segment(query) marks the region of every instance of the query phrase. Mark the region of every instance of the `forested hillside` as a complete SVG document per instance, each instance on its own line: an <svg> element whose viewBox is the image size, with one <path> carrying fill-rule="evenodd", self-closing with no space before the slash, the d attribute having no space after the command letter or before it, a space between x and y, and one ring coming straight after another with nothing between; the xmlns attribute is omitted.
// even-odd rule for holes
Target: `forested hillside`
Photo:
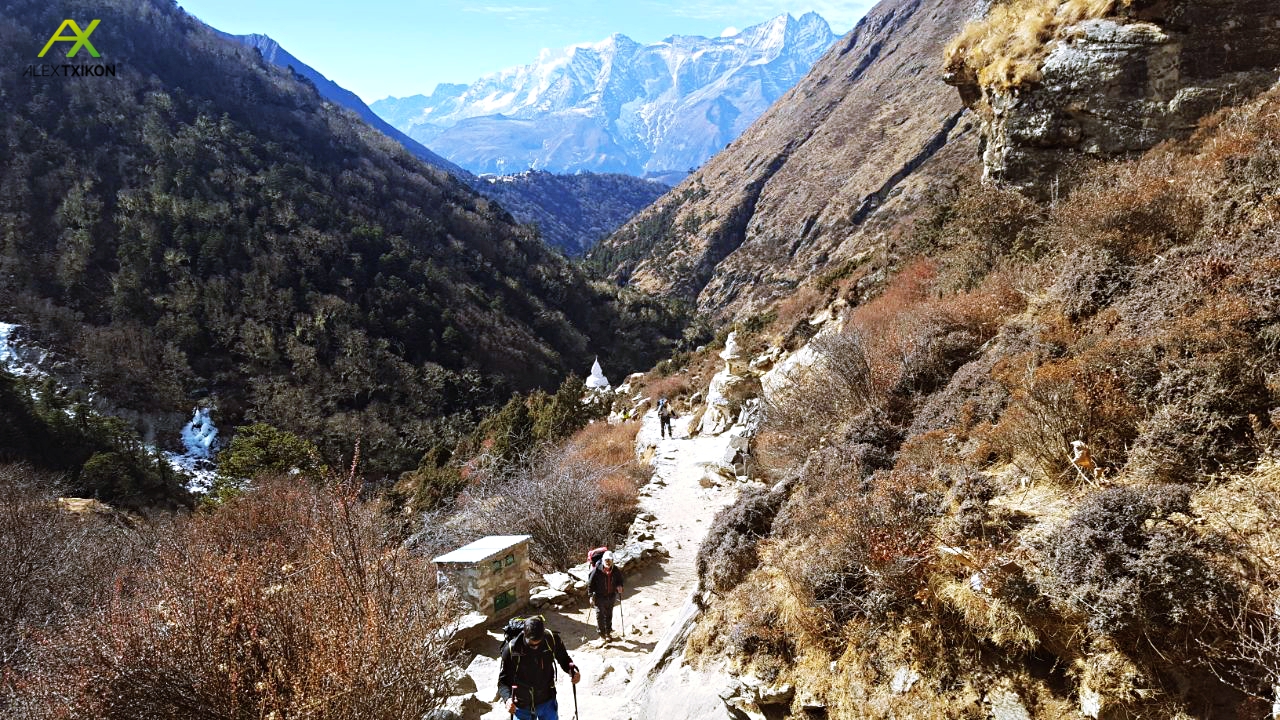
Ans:
<svg viewBox="0 0 1280 720"><path fill-rule="evenodd" d="M479 192L498 202L520 220L534 224L543 240L571 255L580 255L590 249L597 242L671 189L662 183L618 174L578 173L571 175L558 175L540 171L528 171L509 176L475 178L474 185Z"/></svg>
<svg viewBox="0 0 1280 720"><path fill-rule="evenodd" d="M167 1L129 0L101 3L17 1L0 7L0 104L5 162L0 165L0 312L80 365L101 397L120 408L142 414L187 411L196 397L211 396L225 425L251 417L314 438L327 454L348 453L358 439L374 475L415 467L424 449L476 418L476 408L501 403L512 389L555 386L570 368L584 368L595 353L618 369L648 365L677 328L668 310L648 300L631 304L600 288L514 223L508 214L349 115L325 104L312 86L264 62L255 51L220 38ZM51 59L71 46L60 42L44 61L35 56L67 17L101 19L91 38L102 58ZM116 77L22 77L23 67L40 62L89 62L115 65Z"/></svg>

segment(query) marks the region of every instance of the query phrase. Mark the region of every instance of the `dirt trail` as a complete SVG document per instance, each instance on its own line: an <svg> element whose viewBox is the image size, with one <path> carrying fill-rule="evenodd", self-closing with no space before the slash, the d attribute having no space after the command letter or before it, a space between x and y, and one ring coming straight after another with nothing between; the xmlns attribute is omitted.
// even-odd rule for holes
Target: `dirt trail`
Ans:
<svg viewBox="0 0 1280 720"><path fill-rule="evenodd" d="M658 640L676 620L697 583L695 564L696 553L716 513L735 499L737 488L700 487L705 464L721 460L728 444L728 436L688 437L686 416L673 421L676 438L660 439L656 415L652 411L644 417L639 438L654 442L653 472L658 479L646 486L641 498L641 511L656 516L654 535L670 552L670 557L627 577L621 620L615 607L614 633L626 628L624 637L602 646L597 639L593 611L584 600L561 610L544 611L548 627L560 632L572 657L583 673L577 689L579 717L583 720L622 720L626 715L624 706L634 673L645 666ZM496 688L499 637L493 634L476 649L483 655L471 668L481 699L490 700ZM561 719L572 719L574 710L572 688L562 673L558 684ZM497 720L508 717L504 707L497 702L483 720Z"/></svg>

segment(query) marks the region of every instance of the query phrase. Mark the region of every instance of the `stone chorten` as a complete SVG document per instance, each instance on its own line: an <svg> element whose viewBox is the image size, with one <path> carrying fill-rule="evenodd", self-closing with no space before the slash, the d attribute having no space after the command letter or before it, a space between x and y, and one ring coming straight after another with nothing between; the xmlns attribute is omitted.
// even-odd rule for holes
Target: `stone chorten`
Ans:
<svg viewBox="0 0 1280 720"><path fill-rule="evenodd" d="M713 435L722 433L738 421L741 408L746 400L759 392L759 381L747 369L743 360L744 355L736 342L736 331L730 333L725 342L725 348L718 356L726 362L725 369L715 375L710 382L706 403L706 408L699 429L702 434Z"/></svg>
<svg viewBox="0 0 1280 720"><path fill-rule="evenodd" d="M602 369L597 356L592 367L591 373L587 378L585 382L587 389L595 391L606 391L611 389L611 385L605 375L603 374Z"/></svg>

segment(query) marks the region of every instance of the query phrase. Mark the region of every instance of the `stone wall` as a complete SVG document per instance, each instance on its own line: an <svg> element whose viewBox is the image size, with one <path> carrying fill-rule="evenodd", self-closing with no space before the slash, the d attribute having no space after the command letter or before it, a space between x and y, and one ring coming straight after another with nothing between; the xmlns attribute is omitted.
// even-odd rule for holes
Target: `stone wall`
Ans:
<svg viewBox="0 0 1280 720"><path fill-rule="evenodd" d="M438 568L445 576L450 586L456 589L462 599L490 620L501 620L514 616L529 603L530 591L528 542L524 541L473 564L441 563ZM514 590L514 599L499 610L495 608L495 601L501 594Z"/></svg>

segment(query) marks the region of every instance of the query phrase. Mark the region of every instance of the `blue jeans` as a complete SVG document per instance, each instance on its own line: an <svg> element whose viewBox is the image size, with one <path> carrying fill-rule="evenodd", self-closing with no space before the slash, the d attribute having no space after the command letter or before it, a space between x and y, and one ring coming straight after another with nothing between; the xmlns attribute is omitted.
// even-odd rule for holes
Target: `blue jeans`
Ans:
<svg viewBox="0 0 1280 720"><path fill-rule="evenodd" d="M517 708L515 712L515 717L519 720L531 720L536 717L537 720L558 720L558 704L556 698L552 698L535 708L535 712L532 715L528 709Z"/></svg>

